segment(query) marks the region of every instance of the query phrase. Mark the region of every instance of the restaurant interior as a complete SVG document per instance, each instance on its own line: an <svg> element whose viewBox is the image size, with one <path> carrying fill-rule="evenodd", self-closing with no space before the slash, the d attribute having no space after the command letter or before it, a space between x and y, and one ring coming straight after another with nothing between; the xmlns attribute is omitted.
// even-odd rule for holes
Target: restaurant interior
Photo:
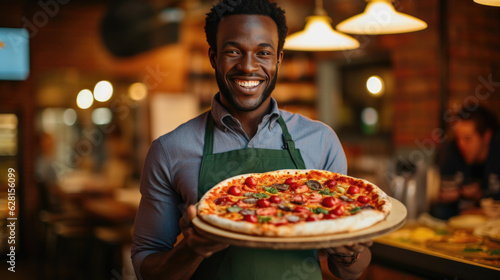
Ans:
<svg viewBox="0 0 500 280"><path fill-rule="evenodd" d="M209 109L214 95L218 90L210 62L203 28L205 15L216 1L210 0L70 0L0 0L0 259L0 279L137 279L131 266L130 253L134 218L140 201L139 184L142 166L151 142L186 121ZM334 49L316 49L312 46L285 46L284 57L273 96L281 108L323 122L335 130L343 146L348 162L348 175L373 182L407 207L406 228L410 237L417 231L423 232L419 239L437 233L422 226L407 227L423 221L441 223L428 214L438 195L440 184L439 170L435 160L441 146L452 137L449 127L452 114L461 107L482 105L500 117L500 4L477 3L472 0L402 0L386 1L398 11L424 22L425 26L417 30L391 32L387 27L391 17L381 12L356 31L341 32L339 23L364 12L371 0L276 0L286 11L289 35L302 31L313 15L327 15L331 28L357 42L356 46L338 46ZM500 275L500 260L492 258L486 260L432 251L421 244L397 243L377 239L373 247L373 260L361 279L474 279L474 275L484 275L483 279ZM323 279L336 279L325 270Z"/></svg>

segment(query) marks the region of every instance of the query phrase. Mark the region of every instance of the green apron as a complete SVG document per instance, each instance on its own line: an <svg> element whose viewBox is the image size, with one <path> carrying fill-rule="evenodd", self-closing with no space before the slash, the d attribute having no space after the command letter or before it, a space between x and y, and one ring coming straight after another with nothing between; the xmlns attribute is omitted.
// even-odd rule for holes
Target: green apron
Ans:
<svg viewBox="0 0 500 280"><path fill-rule="evenodd" d="M256 249L231 246L229 248L216 253L202 262L191 279L253 280L300 279L322 279L321 270L315 250L284 250ZM214 120L209 112L205 137L204 152L201 166L198 192L200 197L208 190L222 180L244 173L258 173L282 169L305 169L305 165L299 150L295 146L284 121L280 115L278 122L283 132L284 150L250 148L225 152L213 155L214 127Z"/></svg>

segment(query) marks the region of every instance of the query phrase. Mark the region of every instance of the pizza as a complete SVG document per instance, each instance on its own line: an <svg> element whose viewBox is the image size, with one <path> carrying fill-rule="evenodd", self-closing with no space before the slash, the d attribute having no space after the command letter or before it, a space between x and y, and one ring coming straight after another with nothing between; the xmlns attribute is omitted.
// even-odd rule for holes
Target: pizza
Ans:
<svg viewBox="0 0 500 280"><path fill-rule="evenodd" d="M385 219L390 212L392 206L389 196L378 187L370 182L341 174L322 170L278 170L273 172L246 174L237 176L224 180L206 192L197 205L199 218L209 224L227 230L252 235L285 237L290 236L311 236L356 231L372 226Z"/></svg>

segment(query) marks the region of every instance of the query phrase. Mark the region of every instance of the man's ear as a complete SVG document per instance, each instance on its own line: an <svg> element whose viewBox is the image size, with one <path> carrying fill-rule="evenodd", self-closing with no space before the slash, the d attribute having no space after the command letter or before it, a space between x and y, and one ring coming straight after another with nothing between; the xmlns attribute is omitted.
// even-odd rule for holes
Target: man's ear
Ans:
<svg viewBox="0 0 500 280"><path fill-rule="evenodd" d="M284 56L284 52L282 51L278 54L278 59L277 64L278 68L280 66Z"/></svg>
<svg viewBox="0 0 500 280"><path fill-rule="evenodd" d="M211 49L213 48L209 48L208 53L211 65L213 69L216 69L216 53Z"/></svg>

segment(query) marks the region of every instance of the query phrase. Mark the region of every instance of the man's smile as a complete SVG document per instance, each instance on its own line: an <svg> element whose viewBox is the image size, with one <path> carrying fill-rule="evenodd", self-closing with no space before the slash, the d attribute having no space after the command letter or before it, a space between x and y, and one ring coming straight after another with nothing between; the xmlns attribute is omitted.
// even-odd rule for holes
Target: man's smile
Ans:
<svg viewBox="0 0 500 280"><path fill-rule="evenodd" d="M233 79L233 80L237 85L246 89L249 89L254 88L261 84L262 81L260 80L249 80L237 79Z"/></svg>

